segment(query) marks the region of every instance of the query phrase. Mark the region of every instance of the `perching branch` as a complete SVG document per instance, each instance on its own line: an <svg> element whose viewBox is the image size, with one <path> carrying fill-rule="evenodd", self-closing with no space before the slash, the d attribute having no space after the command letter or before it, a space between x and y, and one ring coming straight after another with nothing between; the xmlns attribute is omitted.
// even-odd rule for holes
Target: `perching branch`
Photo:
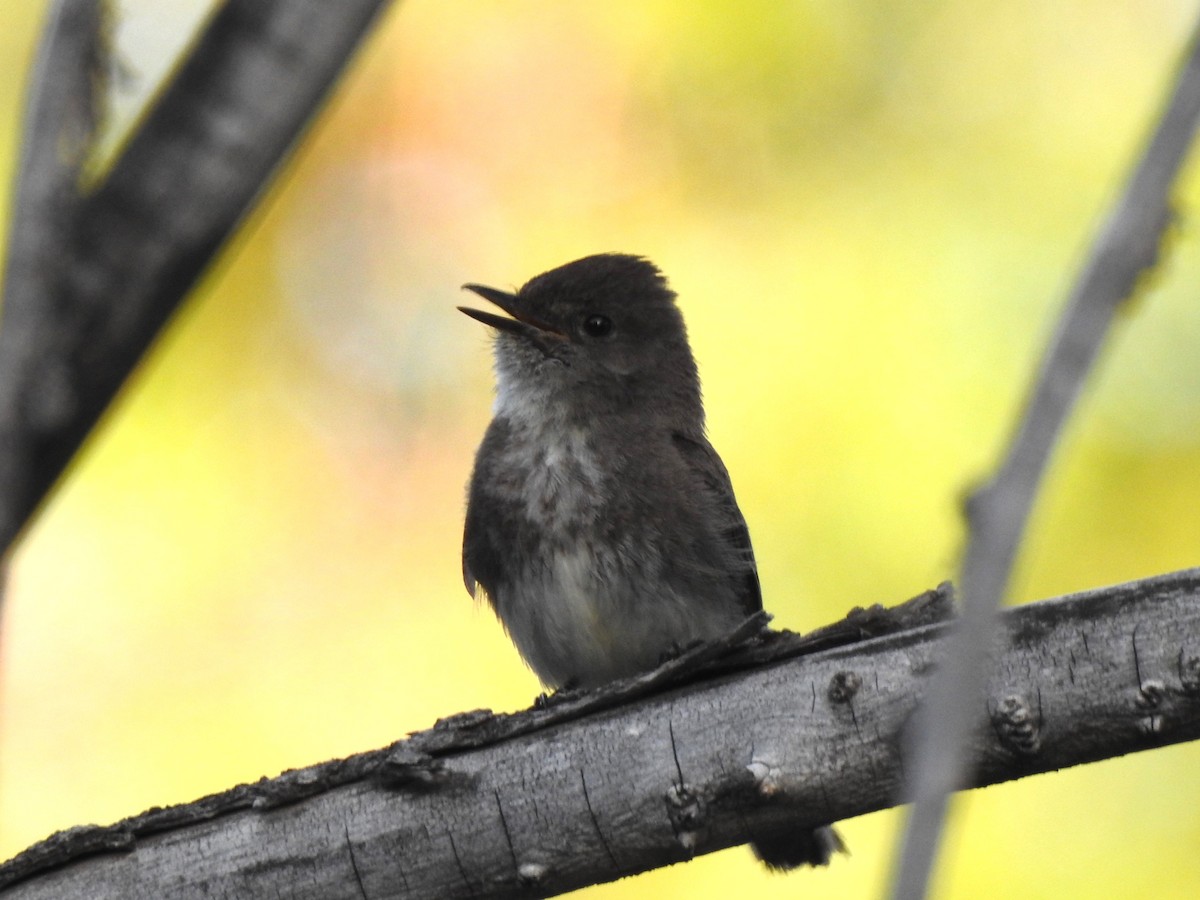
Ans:
<svg viewBox="0 0 1200 900"><path fill-rule="evenodd" d="M548 896L729 847L780 827L805 828L895 805L904 784L903 739L938 658L944 627L935 623L780 660L812 642L797 636L769 636L718 662L717 676L644 694L662 682L658 674L513 715L464 713L386 749L285 774L180 807L155 810L112 827L72 829L0 866L0 899L11 900L174 897L421 898ZM1200 573L1197 569L1012 609L1001 617L992 676L985 695L972 711L968 754L974 765L969 785L989 784L1200 737ZM943 608L936 592L909 604L918 617ZM887 618L867 611L848 630Z"/></svg>
<svg viewBox="0 0 1200 900"><path fill-rule="evenodd" d="M994 613L1001 603L1030 511L1056 443L1098 355L1118 308L1133 295L1139 278L1157 264L1163 233L1171 220L1170 193L1200 122L1200 26L1197 22L1172 93L1153 136L1124 193L1096 243L1051 340L1009 450L992 480L976 491L966 503L969 534L960 580L964 609L961 622L946 647L941 671L930 687L929 715L913 735L911 791L916 799L903 840L892 896L898 900L919 900L924 898L944 819L948 794L959 786L967 767L963 740L987 677L987 652L995 626Z"/></svg>
<svg viewBox="0 0 1200 900"><path fill-rule="evenodd" d="M82 197L73 170L50 179L36 178L59 148L56 137L77 132L80 66L70 62L96 41L97 23L77 21L80 10L95 12L98 3L63 0L64 14L53 21L31 89L30 140L23 155L0 326L0 556L8 550L160 329L220 249L311 118L387 0L228 0L215 12L193 50L103 180ZM52 228L39 227L49 209Z"/></svg>

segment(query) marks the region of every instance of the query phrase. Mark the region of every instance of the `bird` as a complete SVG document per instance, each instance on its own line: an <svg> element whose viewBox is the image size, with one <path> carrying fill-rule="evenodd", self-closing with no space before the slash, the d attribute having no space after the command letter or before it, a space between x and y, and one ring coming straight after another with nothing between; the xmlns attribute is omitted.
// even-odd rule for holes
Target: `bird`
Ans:
<svg viewBox="0 0 1200 900"><path fill-rule="evenodd" d="M492 418L476 454L469 485L463 540L463 577L468 593L492 607L519 653L547 689L589 689L650 670L689 646L722 638L764 607L750 535L724 464L708 440L698 371L676 296L661 271L643 256L606 252L579 259L536 276L514 292L473 283L463 286L507 315L461 306L459 311L492 328L496 391ZM826 864L843 845L831 827L780 832L754 842L755 853L771 870Z"/></svg>

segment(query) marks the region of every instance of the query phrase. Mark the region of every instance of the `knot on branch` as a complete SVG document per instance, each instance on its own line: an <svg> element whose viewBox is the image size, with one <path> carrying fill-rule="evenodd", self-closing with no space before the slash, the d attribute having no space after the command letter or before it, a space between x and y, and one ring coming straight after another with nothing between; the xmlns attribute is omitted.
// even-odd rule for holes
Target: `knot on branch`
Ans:
<svg viewBox="0 0 1200 900"><path fill-rule="evenodd" d="M704 834L707 813L703 799L685 783L671 784L665 796L668 815L677 840L682 848L690 855L694 853Z"/></svg>
<svg viewBox="0 0 1200 900"><path fill-rule="evenodd" d="M539 883L543 881L549 872L549 867L541 863L533 862L520 863L517 870L519 878L523 884L529 887L536 887Z"/></svg>
<svg viewBox="0 0 1200 900"><path fill-rule="evenodd" d="M1135 702L1139 708L1150 710L1160 707L1169 694L1166 684L1161 679L1146 679L1140 684Z"/></svg>
<svg viewBox="0 0 1200 900"><path fill-rule="evenodd" d="M991 716L993 727L1002 745L1015 754L1022 756L1034 756L1040 751L1040 715L1035 715L1024 695L1013 694L1004 697L998 702Z"/></svg>
<svg viewBox="0 0 1200 900"><path fill-rule="evenodd" d="M862 685L862 677L853 671L841 671L832 676L827 692L828 699L834 704L841 704L850 702L858 692Z"/></svg>
<svg viewBox="0 0 1200 900"><path fill-rule="evenodd" d="M782 771L778 766L755 757L746 767L747 771L751 774L758 792L762 797L771 797L780 792L783 788L781 781L782 777Z"/></svg>

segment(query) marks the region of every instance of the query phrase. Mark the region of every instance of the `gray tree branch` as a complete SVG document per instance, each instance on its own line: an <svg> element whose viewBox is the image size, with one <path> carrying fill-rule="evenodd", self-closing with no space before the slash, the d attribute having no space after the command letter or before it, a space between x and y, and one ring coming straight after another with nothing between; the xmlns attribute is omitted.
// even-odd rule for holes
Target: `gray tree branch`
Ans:
<svg viewBox="0 0 1200 900"><path fill-rule="evenodd" d="M31 141L23 155L0 326L0 555L8 550L159 331L240 221L305 127L387 0L225 0L162 95L98 186L81 195L72 170L66 179L52 167L61 133L77 133L80 65L48 65L45 60L69 60L95 44L97 2L64 1L65 14L53 20L31 91Z"/></svg>
<svg viewBox="0 0 1200 900"><path fill-rule="evenodd" d="M61 397L71 389L57 384L64 372L46 352L56 341L55 331L62 313L56 304L57 277L67 253L68 229L78 212L83 165L95 134L103 90L103 5L95 0L59 0L52 6L29 78L4 275L4 293L0 326L0 536L9 533L10 510L20 505L28 489L26 480L39 452L37 433L62 417ZM0 537L0 558L9 542Z"/></svg>
<svg viewBox="0 0 1200 900"><path fill-rule="evenodd" d="M1171 220L1170 192L1192 144L1200 114L1200 21L1189 42L1178 77L1152 137L1121 198L1095 244L1052 337L1009 448L992 479L976 491L966 503L969 533L960 579L964 609L959 627L947 642L942 670L930 688L929 715L914 733L910 751L914 804L899 852L899 870L891 895L898 900L919 900L924 897L943 825L948 794L957 788L966 772L968 756L963 740L987 677L987 650L1025 526L1053 450L1092 369L1117 310L1133 295L1139 278L1157 264L1163 232Z"/></svg>
<svg viewBox="0 0 1200 900"><path fill-rule="evenodd" d="M880 611L865 611L837 629L810 637L766 636L717 660L718 672L672 686L657 674L506 717L483 711L456 716L386 749L289 773L173 809L155 810L109 828L73 828L0 867L2 900L192 897L395 898L544 897L733 846L772 830L815 826L891 806L903 800L903 740L938 659L944 625L928 624L845 643L854 633L879 634ZM969 785L980 786L1200 737L1200 568L1011 609L1000 617L990 684L971 714ZM916 622L942 613L946 598L935 591L906 605Z"/></svg>

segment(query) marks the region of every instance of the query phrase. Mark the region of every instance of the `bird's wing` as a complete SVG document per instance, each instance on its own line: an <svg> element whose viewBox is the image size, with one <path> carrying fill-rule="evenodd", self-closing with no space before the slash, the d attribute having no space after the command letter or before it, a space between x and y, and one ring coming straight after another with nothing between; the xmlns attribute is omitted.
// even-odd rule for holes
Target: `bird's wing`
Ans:
<svg viewBox="0 0 1200 900"><path fill-rule="evenodd" d="M719 537L731 551L737 563L737 571L732 574L736 581L739 599L746 614L750 615L762 609L761 591L752 547L746 522L737 504L728 473L720 457L705 438L676 433L672 435L674 444L703 490L708 492L720 517Z"/></svg>
<svg viewBox="0 0 1200 900"><path fill-rule="evenodd" d="M500 511L494 502L488 503L489 484L494 475L487 466L487 461L494 457L494 451L507 437L507 425L500 420L493 420L480 446L468 491L468 500L464 526L462 562L464 583L468 592L478 601L487 601L495 608L494 589L503 577L504 555L502 551L502 533L507 523L500 521ZM485 515L487 508L492 508L492 515Z"/></svg>
<svg viewBox="0 0 1200 900"><path fill-rule="evenodd" d="M488 585L495 583L500 556L492 541L490 531L480 520L477 510L479 504L469 501L464 528L462 566L464 583L467 590L477 602L487 601L494 608L495 604Z"/></svg>

